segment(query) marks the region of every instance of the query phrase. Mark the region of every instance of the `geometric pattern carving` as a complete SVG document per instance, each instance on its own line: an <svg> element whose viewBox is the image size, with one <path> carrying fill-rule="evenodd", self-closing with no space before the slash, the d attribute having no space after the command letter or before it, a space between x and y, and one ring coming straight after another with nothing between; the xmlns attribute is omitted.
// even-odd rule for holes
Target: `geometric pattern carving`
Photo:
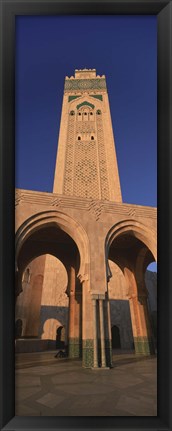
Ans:
<svg viewBox="0 0 172 431"><path fill-rule="evenodd" d="M22 199L22 194L18 189L15 194L15 206L19 205L21 203Z"/></svg>
<svg viewBox="0 0 172 431"><path fill-rule="evenodd" d="M109 189L107 171L106 159L105 146L103 130L102 116L100 115L96 115L97 131L98 146L99 156L100 179L101 185L101 198L104 200L108 200L109 198Z"/></svg>
<svg viewBox="0 0 172 431"><path fill-rule="evenodd" d="M65 91L78 90L84 90L93 89L91 90L98 89L106 89L106 82L104 78L100 78L96 79L71 79L65 80Z"/></svg>
<svg viewBox="0 0 172 431"><path fill-rule="evenodd" d="M60 207L61 201L61 199L57 198L55 198L55 200L54 198L51 204L51 205L56 207Z"/></svg>
<svg viewBox="0 0 172 431"><path fill-rule="evenodd" d="M76 125L76 133L95 133L95 123L94 121L90 121L84 124L80 122L77 122Z"/></svg>
<svg viewBox="0 0 172 431"><path fill-rule="evenodd" d="M102 212L103 206L102 204L98 204L97 202L93 201L92 201L89 206L88 210L93 214L97 222L97 219L98 221L100 217Z"/></svg>
<svg viewBox="0 0 172 431"><path fill-rule="evenodd" d="M97 154L96 143L89 140L83 141L76 141L75 161L74 182L74 195L89 198L99 198L98 174L97 165Z"/></svg>
<svg viewBox="0 0 172 431"><path fill-rule="evenodd" d="M109 190L107 167L103 129L102 115L100 110L96 111L93 105L86 101L84 101L80 104L76 105L77 111L71 111L68 120L68 129L66 147L66 161L64 179L64 187L63 192L67 195L71 195L89 198L108 200L110 195ZM86 79L82 81L85 83Z"/></svg>
<svg viewBox="0 0 172 431"><path fill-rule="evenodd" d="M70 208L70 207L82 210L89 211L93 214L99 211L96 209L99 209L104 213L115 214L119 214L125 217L137 218L141 217L148 218L155 220L157 219L157 209L153 207L151 208L147 207L143 207L132 204L117 203L109 202L102 201L97 199L94 203L94 206L92 199L85 200L79 197L71 196L67 196L59 194L53 193L46 193L34 191L30 191L21 189L21 192L16 188L16 193L15 204L18 205L27 204L45 206L59 206L59 204L61 208Z"/></svg>
<svg viewBox="0 0 172 431"><path fill-rule="evenodd" d="M73 187L73 162L74 150L75 132L74 128L75 122L75 115L69 115L68 128L67 138L66 151L66 161L65 166L64 185L64 194L71 195L72 195Z"/></svg>

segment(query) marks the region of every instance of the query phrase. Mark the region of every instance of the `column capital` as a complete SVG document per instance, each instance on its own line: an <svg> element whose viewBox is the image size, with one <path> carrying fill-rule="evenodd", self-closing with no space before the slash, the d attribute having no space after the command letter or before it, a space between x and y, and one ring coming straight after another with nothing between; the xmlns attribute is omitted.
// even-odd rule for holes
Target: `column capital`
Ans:
<svg viewBox="0 0 172 431"><path fill-rule="evenodd" d="M77 277L82 284L84 281L88 281L89 278L87 273L83 274L79 273L78 272Z"/></svg>
<svg viewBox="0 0 172 431"><path fill-rule="evenodd" d="M105 341L104 324L104 312L102 298L100 298L99 301L99 309L100 327L100 334L101 352L101 366L102 368L106 368L106 362L105 345Z"/></svg>
<svg viewBox="0 0 172 431"><path fill-rule="evenodd" d="M129 293L128 292L127 297L129 300L131 299L135 299L139 297L138 296L137 293Z"/></svg>
<svg viewBox="0 0 172 431"><path fill-rule="evenodd" d="M94 294L91 294L91 299L94 300L98 300L98 295Z"/></svg>
<svg viewBox="0 0 172 431"><path fill-rule="evenodd" d="M99 294L98 296L99 300L105 300L105 294Z"/></svg>
<svg viewBox="0 0 172 431"><path fill-rule="evenodd" d="M105 300L105 294L91 294L91 299L94 300Z"/></svg>

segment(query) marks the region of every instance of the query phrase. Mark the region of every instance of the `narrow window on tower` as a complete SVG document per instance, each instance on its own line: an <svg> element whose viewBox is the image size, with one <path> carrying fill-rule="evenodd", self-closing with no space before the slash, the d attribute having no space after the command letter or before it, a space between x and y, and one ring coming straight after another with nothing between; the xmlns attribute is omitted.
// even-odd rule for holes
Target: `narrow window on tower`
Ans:
<svg viewBox="0 0 172 431"><path fill-rule="evenodd" d="M89 120L92 121L93 121L94 118L93 113L94 112L90 111L89 116Z"/></svg>
<svg viewBox="0 0 172 431"><path fill-rule="evenodd" d="M82 114L83 113L79 112L77 117L78 121L82 121Z"/></svg>
<svg viewBox="0 0 172 431"><path fill-rule="evenodd" d="M83 115L83 119L84 121L88 121L88 113L85 111Z"/></svg>

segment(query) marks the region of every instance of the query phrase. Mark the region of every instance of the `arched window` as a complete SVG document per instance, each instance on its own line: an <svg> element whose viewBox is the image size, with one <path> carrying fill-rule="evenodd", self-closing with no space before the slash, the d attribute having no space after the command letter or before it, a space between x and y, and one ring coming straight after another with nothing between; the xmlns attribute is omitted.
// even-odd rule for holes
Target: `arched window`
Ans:
<svg viewBox="0 0 172 431"><path fill-rule="evenodd" d="M76 114L75 113L72 109L72 111L70 111L70 115L72 116Z"/></svg>
<svg viewBox="0 0 172 431"><path fill-rule="evenodd" d="M97 115L101 115L101 110L97 110L96 114L97 112Z"/></svg>
<svg viewBox="0 0 172 431"><path fill-rule="evenodd" d="M112 348L120 349L121 347L120 332L119 327L115 325L111 328L112 334Z"/></svg>
<svg viewBox="0 0 172 431"><path fill-rule="evenodd" d="M78 140L81 140L81 136L78 136Z"/></svg>
<svg viewBox="0 0 172 431"><path fill-rule="evenodd" d="M94 140L94 136L92 134L91 139L92 140Z"/></svg>

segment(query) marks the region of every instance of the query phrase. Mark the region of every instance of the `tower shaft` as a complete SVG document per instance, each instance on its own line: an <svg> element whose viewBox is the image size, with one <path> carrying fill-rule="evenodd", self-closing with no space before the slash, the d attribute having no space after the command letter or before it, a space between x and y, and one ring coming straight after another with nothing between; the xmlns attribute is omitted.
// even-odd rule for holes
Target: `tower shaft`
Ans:
<svg viewBox="0 0 172 431"><path fill-rule="evenodd" d="M120 202L122 201L120 183L116 155L112 126L105 76L96 76L96 69L84 69L82 70L75 70L75 76L65 78L65 83L62 110L59 137L53 192L70 196Z"/></svg>

